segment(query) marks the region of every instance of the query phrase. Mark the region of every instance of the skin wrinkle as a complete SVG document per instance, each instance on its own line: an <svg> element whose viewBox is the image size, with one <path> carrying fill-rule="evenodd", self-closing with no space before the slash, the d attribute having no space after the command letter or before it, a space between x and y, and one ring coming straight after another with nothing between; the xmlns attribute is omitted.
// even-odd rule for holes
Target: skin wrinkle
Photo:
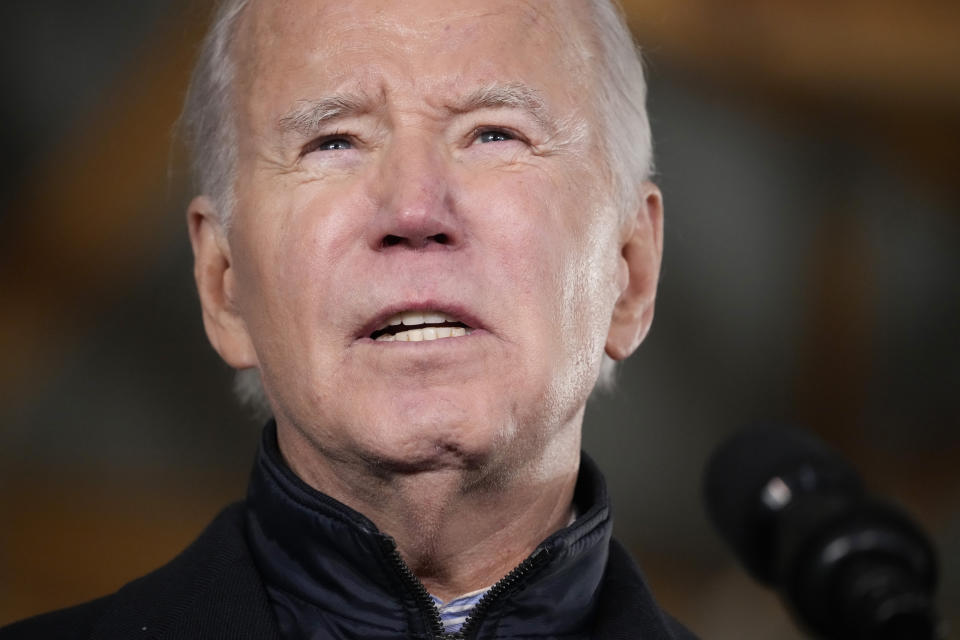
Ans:
<svg viewBox="0 0 960 640"><path fill-rule="evenodd" d="M535 90L520 83L495 83L477 90L455 103L442 108L446 113L488 119L497 122L500 112L512 116L513 111L519 112L537 123L542 133L533 137L529 153L542 157L571 151L586 140L588 127L579 114L575 113L559 122L553 118L543 100ZM315 100L302 99L297 101L297 105L278 119L277 126L283 140L292 135L295 140L311 140L319 136L356 136L355 129L348 125L336 127L337 123L368 115L382 119L384 115L377 115L375 101L362 95L353 95L340 93ZM286 154L287 142L277 146L276 153L281 156ZM302 149L298 158L304 155Z"/></svg>

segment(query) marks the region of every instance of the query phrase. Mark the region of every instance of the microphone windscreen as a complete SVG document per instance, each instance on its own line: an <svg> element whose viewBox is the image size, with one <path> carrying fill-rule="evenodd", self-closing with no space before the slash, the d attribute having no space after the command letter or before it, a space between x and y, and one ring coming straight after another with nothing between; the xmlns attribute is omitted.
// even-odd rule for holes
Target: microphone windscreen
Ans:
<svg viewBox="0 0 960 640"><path fill-rule="evenodd" d="M750 428L736 434L717 449L708 462L704 476L703 493L707 512L714 525L750 573L761 582L772 584L776 581L776 514L790 503L805 495L819 494L849 495L852 499L863 494L862 485L854 469L838 454L813 435L797 429L766 425Z"/></svg>

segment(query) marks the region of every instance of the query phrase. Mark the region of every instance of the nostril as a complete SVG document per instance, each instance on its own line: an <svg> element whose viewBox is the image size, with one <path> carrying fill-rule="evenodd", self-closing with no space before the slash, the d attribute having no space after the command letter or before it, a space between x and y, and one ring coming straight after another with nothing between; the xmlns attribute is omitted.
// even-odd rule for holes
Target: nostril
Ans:
<svg viewBox="0 0 960 640"><path fill-rule="evenodd" d="M382 239L381 244L382 247L389 247L394 246L402 242L402 238L396 235L388 234Z"/></svg>
<svg viewBox="0 0 960 640"><path fill-rule="evenodd" d="M432 240L438 244L444 245L449 243L449 239L446 233L434 234L436 235L429 236L428 240Z"/></svg>

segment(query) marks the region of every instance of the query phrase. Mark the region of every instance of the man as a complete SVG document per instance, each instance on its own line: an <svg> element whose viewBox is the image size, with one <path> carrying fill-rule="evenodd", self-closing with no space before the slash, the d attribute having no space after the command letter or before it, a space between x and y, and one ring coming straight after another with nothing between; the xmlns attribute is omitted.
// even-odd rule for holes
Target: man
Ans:
<svg viewBox="0 0 960 640"><path fill-rule="evenodd" d="M661 253L661 193L647 180L651 163L642 71L622 20L607 0L230 0L221 6L201 56L185 111L201 192L187 210L205 329L223 359L261 387L275 420L267 425L246 502L229 508L178 559L111 596L9 628L1 637L184 638L686 638L693 636L658 608L629 556L610 538L611 522L602 476L579 451L585 402L608 357L620 360L634 352L650 327Z"/></svg>

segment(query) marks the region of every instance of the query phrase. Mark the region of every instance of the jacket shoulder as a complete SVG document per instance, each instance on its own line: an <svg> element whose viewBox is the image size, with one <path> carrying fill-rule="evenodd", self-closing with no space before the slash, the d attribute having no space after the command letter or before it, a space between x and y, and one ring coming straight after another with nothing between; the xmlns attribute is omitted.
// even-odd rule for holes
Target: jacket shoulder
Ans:
<svg viewBox="0 0 960 640"><path fill-rule="evenodd" d="M634 640L638 638L664 640L698 640L696 636L657 604L643 577L641 570L629 553L617 540L613 539L610 544L607 566L601 588L598 609L597 637L607 640Z"/></svg>
<svg viewBox="0 0 960 640"><path fill-rule="evenodd" d="M106 596L89 602L25 619L0 629L0 640L34 640L40 638L62 639L64 640L90 638L97 621L108 607L112 596Z"/></svg>
<svg viewBox="0 0 960 640"><path fill-rule="evenodd" d="M223 510L193 543L166 565L126 585L113 594L89 603L35 617L0 630L0 640L18 640L22 638L117 640L135 637L144 640L156 638L171 639L258 637L263 638L278 638L275 621L261 579L250 555L244 530L244 504L238 503Z"/></svg>

